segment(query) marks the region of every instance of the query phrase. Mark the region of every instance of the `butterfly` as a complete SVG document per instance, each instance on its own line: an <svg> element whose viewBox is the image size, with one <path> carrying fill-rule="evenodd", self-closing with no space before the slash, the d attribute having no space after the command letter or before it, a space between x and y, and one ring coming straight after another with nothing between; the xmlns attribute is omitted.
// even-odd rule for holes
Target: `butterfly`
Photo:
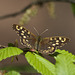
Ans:
<svg viewBox="0 0 75 75"><path fill-rule="evenodd" d="M62 36L58 36L48 37L43 38L39 35L37 36L30 32L29 30L22 26L17 24L13 24L13 28L12 26L13 30L15 30L18 35L19 37L20 35L20 41L22 45L28 48L33 50L37 50L39 52L43 54L53 54L57 48L59 48L63 46L67 43L68 43L70 39L66 37Z"/></svg>

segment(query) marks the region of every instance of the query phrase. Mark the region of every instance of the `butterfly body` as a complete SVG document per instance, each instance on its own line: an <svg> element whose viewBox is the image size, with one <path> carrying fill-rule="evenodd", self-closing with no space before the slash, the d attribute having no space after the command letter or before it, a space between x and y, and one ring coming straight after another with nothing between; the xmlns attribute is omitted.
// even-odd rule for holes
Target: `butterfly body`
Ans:
<svg viewBox="0 0 75 75"><path fill-rule="evenodd" d="M42 53L46 54L50 54L54 53L54 52L57 48L61 47L67 43L69 42L69 38L62 36L61 36L47 37L43 38L39 35L37 36L32 33L24 27L20 25L14 24L13 26L13 30L17 31L16 32L20 37L20 41L23 46L27 47L31 50L35 50L34 49Z"/></svg>
<svg viewBox="0 0 75 75"><path fill-rule="evenodd" d="M39 37L36 37L35 48L38 52L40 46L41 36L37 36Z"/></svg>

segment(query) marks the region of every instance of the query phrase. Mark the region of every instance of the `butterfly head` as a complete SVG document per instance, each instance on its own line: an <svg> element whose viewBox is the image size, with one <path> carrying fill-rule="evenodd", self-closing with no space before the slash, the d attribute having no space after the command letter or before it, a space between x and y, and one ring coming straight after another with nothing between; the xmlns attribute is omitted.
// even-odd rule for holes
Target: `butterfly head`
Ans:
<svg viewBox="0 0 75 75"><path fill-rule="evenodd" d="M47 29L45 29L40 35L38 31L35 27L33 27L36 32L37 33L39 37L44 33L47 31L49 30Z"/></svg>

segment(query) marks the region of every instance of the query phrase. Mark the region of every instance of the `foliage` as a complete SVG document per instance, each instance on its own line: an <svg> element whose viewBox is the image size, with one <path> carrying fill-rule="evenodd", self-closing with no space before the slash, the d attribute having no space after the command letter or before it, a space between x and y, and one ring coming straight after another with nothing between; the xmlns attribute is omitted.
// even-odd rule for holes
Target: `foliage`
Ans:
<svg viewBox="0 0 75 75"><path fill-rule="evenodd" d="M26 12L22 18L20 22L20 24L26 24L30 20L30 17L32 17L32 15L35 16L36 13L37 13L37 9L36 6L40 6L41 7L43 5L47 3L50 9L49 9L49 13L52 16L55 17L55 15L54 12L55 10L54 9L55 9L55 6L54 3L51 2L67 2L67 3L71 3L72 5L73 12L75 16L75 1L74 0L54 0L52 1L52 0L35 0L31 2L28 6L26 6L23 9L17 12L11 14L7 14L8 15L0 16L0 19L5 19L10 17L14 17L17 16L25 12ZM34 7L34 9L31 8ZM51 3L49 4L49 3ZM34 10L34 9L36 9ZM28 11L27 11L28 10ZM25 17L26 16L26 17Z"/></svg>
<svg viewBox="0 0 75 75"><path fill-rule="evenodd" d="M16 47L8 47L6 48L0 49L0 61L2 61L2 60L12 56L18 55L22 53L23 53L23 51Z"/></svg>
<svg viewBox="0 0 75 75"><path fill-rule="evenodd" d="M36 15L38 11L38 7L36 6L34 6L32 7L25 12L19 23L21 25L27 24L30 20L31 18L32 17Z"/></svg>
<svg viewBox="0 0 75 75"><path fill-rule="evenodd" d="M31 52L28 52L25 56L28 62L36 69L37 69L38 72L44 75L49 75L47 74L54 75L55 75L55 68L54 64L53 64L47 60L40 56L34 53L33 55Z"/></svg>
<svg viewBox="0 0 75 75"><path fill-rule="evenodd" d="M53 57L56 59L56 64L54 65L50 62L42 57L36 54L33 54L29 52L25 55L28 62L36 69L37 69L38 72L44 75L49 75L47 74L52 75L75 75L75 64L72 62L75 62L75 56L68 52L69 51L61 50L63 51L59 50L57 50L55 51L61 53L56 56ZM39 64L40 64L40 65L39 66Z"/></svg>
<svg viewBox="0 0 75 75"><path fill-rule="evenodd" d="M71 3L72 10L75 17L75 3Z"/></svg>
<svg viewBox="0 0 75 75"><path fill-rule="evenodd" d="M9 65L1 67L0 66L0 70L12 71L13 70L19 72L25 72L29 73L27 72L32 73L37 73L37 72L33 67L28 64L22 65L23 64L19 65L11 65L7 66Z"/></svg>
<svg viewBox="0 0 75 75"><path fill-rule="evenodd" d="M9 72L4 74L7 75L21 75L21 74L15 71L11 71Z"/></svg>
<svg viewBox="0 0 75 75"><path fill-rule="evenodd" d="M55 18L55 3L53 2L49 2L47 5L49 15L51 16L49 17Z"/></svg>
<svg viewBox="0 0 75 75"><path fill-rule="evenodd" d="M35 69L40 73L43 75L49 75L47 74L52 75L75 75L75 63L74 65L75 60L75 56L71 53L68 53L70 52L63 50L58 50L60 49L56 50L56 52L60 53L56 56L54 56L54 57L56 61L55 65L49 61L39 55L35 53L29 52L26 53L25 56L30 65L32 65L34 68ZM2 60L12 56L18 55L24 52L20 49L15 47L7 47L9 48L0 49L0 61L2 61ZM13 67L11 70L10 68L10 71L14 69ZM10 72L8 73L12 73L14 72Z"/></svg>
<svg viewBox="0 0 75 75"><path fill-rule="evenodd" d="M75 64L72 62L75 62L75 56L73 55L72 54L72 53L67 52L69 51L61 50L57 50L56 52L62 53L58 55L59 56L54 57L56 61L55 68L56 66L56 75L75 75Z"/></svg>

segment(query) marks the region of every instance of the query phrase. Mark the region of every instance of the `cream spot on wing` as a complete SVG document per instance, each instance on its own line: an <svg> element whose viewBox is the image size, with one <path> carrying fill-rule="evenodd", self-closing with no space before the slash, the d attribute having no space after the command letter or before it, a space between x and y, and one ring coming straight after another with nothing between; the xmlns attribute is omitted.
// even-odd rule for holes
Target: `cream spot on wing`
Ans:
<svg viewBox="0 0 75 75"><path fill-rule="evenodd" d="M22 32L21 35L24 35Z"/></svg>
<svg viewBox="0 0 75 75"><path fill-rule="evenodd" d="M64 41L66 41L66 38L64 38Z"/></svg>
<svg viewBox="0 0 75 75"><path fill-rule="evenodd" d="M27 46L27 43L24 39L20 41L23 46Z"/></svg>
<svg viewBox="0 0 75 75"><path fill-rule="evenodd" d="M28 34L27 37L29 37Z"/></svg>
<svg viewBox="0 0 75 75"><path fill-rule="evenodd" d="M24 30L25 32L27 31L25 30Z"/></svg>
<svg viewBox="0 0 75 75"><path fill-rule="evenodd" d="M30 46L28 45L30 44L26 43L27 46Z"/></svg>
<svg viewBox="0 0 75 75"><path fill-rule="evenodd" d="M50 51L49 49L50 53L51 52L55 49L54 48L53 46Z"/></svg>
<svg viewBox="0 0 75 75"><path fill-rule="evenodd" d="M29 42L27 39L26 42Z"/></svg>
<svg viewBox="0 0 75 75"><path fill-rule="evenodd" d="M60 38L59 36L59 40L62 40L61 36Z"/></svg>
<svg viewBox="0 0 75 75"><path fill-rule="evenodd" d="M30 47L31 47L31 45L27 43L27 46Z"/></svg>
<svg viewBox="0 0 75 75"><path fill-rule="evenodd" d="M20 29L23 29L23 27L20 27Z"/></svg>
<svg viewBox="0 0 75 75"><path fill-rule="evenodd" d="M23 29L21 32L24 33Z"/></svg>
<svg viewBox="0 0 75 75"><path fill-rule="evenodd" d="M55 46L57 44L52 44L52 46Z"/></svg>
<svg viewBox="0 0 75 75"><path fill-rule="evenodd" d="M30 34L30 32L27 33Z"/></svg>
<svg viewBox="0 0 75 75"><path fill-rule="evenodd" d="M17 25L16 28L18 30L20 30Z"/></svg>
<svg viewBox="0 0 75 75"><path fill-rule="evenodd" d="M51 36L50 40L53 40Z"/></svg>
<svg viewBox="0 0 75 75"><path fill-rule="evenodd" d="M27 44L28 47L31 45Z"/></svg>
<svg viewBox="0 0 75 75"><path fill-rule="evenodd" d="M23 38L26 38L26 36L23 36Z"/></svg>
<svg viewBox="0 0 75 75"><path fill-rule="evenodd" d="M49 46L48 48L50 49L52 47Z"/></svg>
<svg viewBox="0 0 75 75"><path fill-rule="evenodd" d="M64 40L61 40L61 42L64 42Z"/></svg>
<svg viewBox="0 0 75 75"><path fill-rule="evenodd" d="M61 43L62 46L64 46L64 43Z"/></svg>
<svg viewBox="0 0 75 75"><path fill-rule="evenodd" d="M31 45L30 46L31 48Z"/></svg>
<svg viewBox="0 0 75 75"><path fill-rule="evenodd" d="M49 53L48 49L47 51L46 49L46 53Z"/></svg>
<svg viewBox="0 0 75 75"><path fill-rule="evenodd" d="M56 43L56 45L59 45L59 43Z"/></svg>
<svg viewBox="0 0 75 75"><path fill-rule="evenodd" d="M63 39L65 40L61 40L61 42L65 42L66 40L66 38Z"/></svg>
<svg viewBox="0 0 75 75"><path fill-rule="evenodd" d="M54 50L54 47L52 47L52 50Z"/></svg>
<svg viewBox="0 0 75 75"><path fill-rule="evenodd" d="M60 47L62 47L61 45Z"/></svg>
<svg viewBox="0 0 75 75"><path fill-rule="evenodd" d="M26 43L25 38L24 40L23 38L23 43L27 44Z"/></svg>
<svg viewBox="0 0 75 75"><path fill-rule="evenodd" d="M56 40L56 38L53 39Z"/></svg>
<svg viewBox="0 0 75 75"><path fill-rule="evenodd" d="M16 28L18 28L18 25L16 25Z"/></svg>
<svg viewBox="0 0 75 75"><path fill-rule="evenodd" d="M56 42L59 42L59 40L56 40Z"/></svg>

